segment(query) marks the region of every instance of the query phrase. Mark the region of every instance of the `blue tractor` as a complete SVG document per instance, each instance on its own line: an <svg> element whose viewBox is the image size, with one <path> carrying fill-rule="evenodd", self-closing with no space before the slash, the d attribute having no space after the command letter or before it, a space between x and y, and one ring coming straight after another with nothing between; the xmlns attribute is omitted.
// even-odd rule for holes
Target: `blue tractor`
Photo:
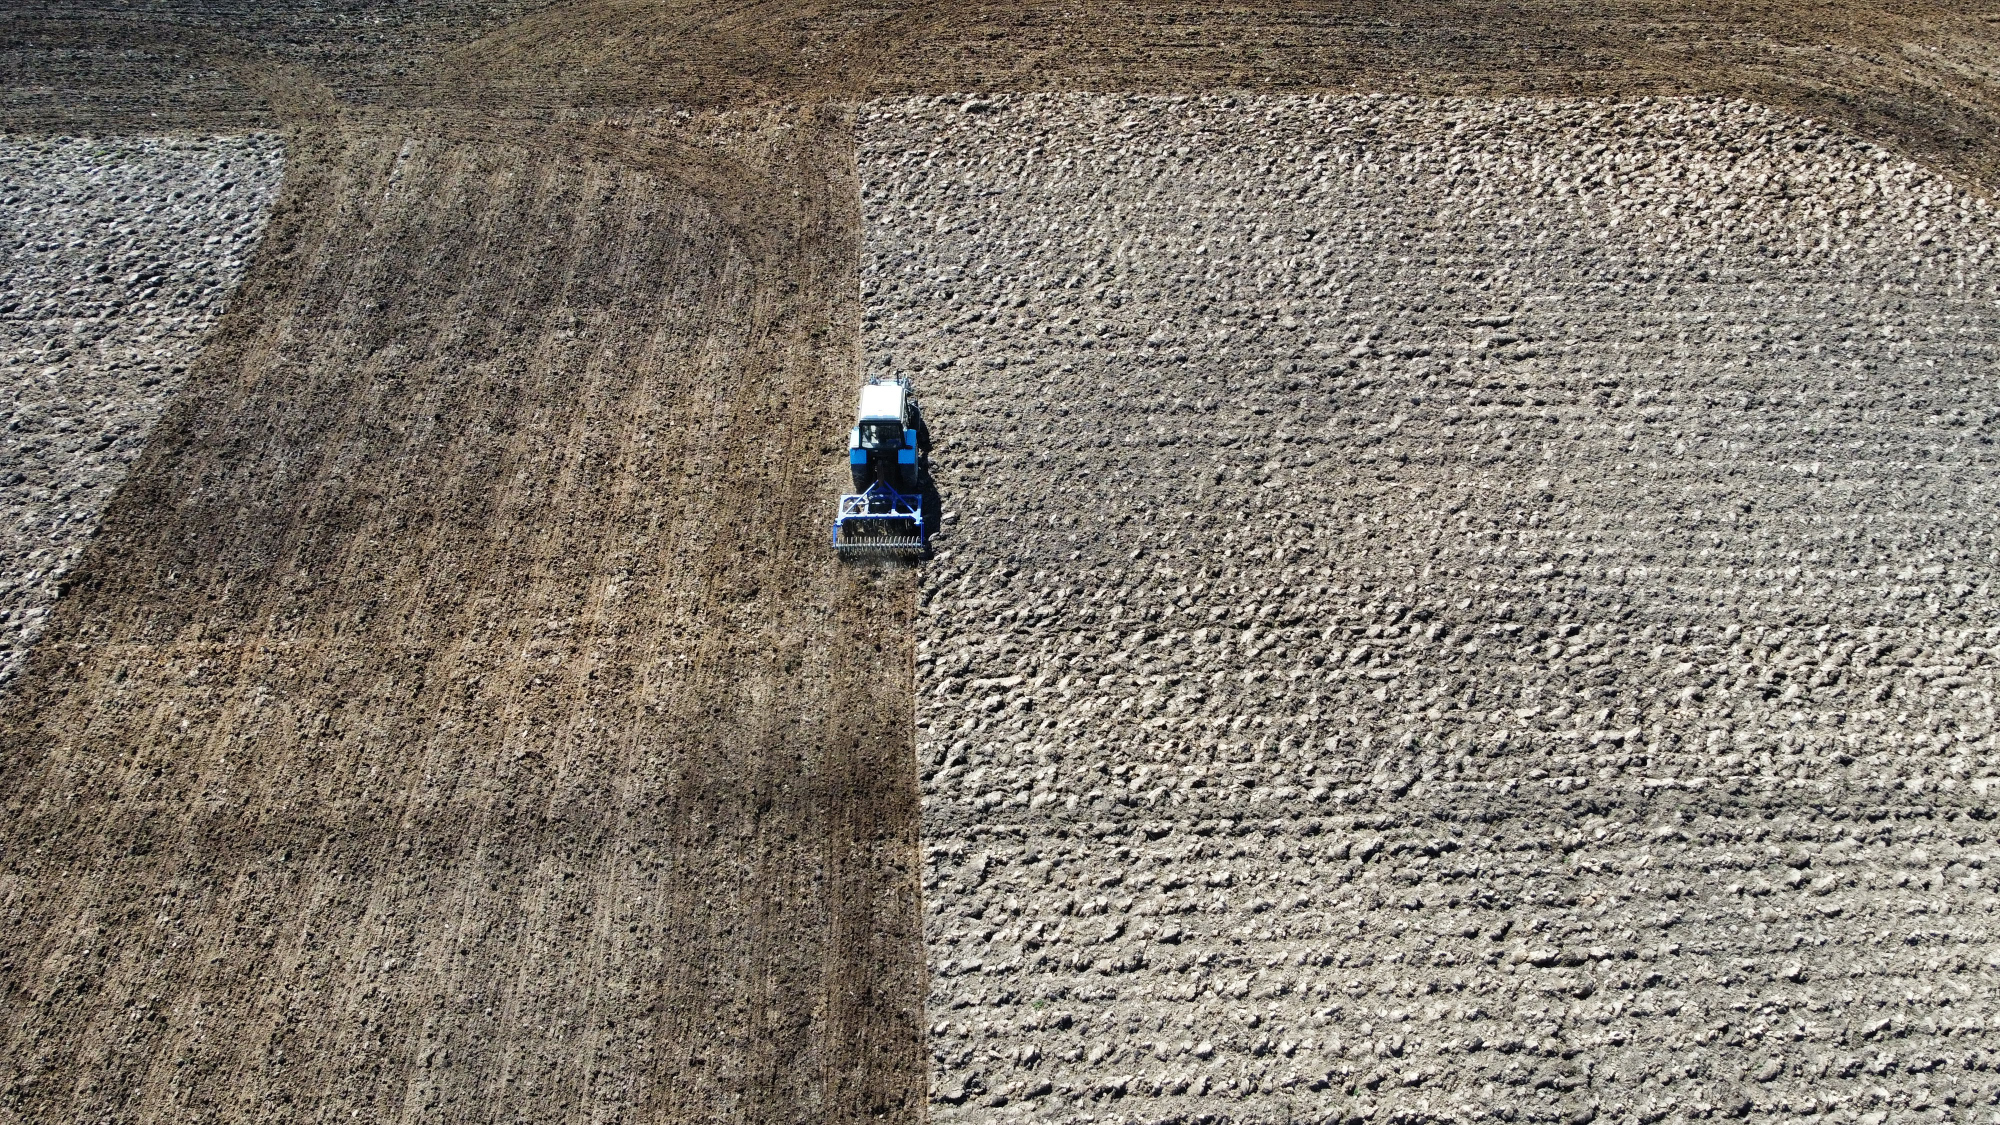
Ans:
<svg viewBox="0 0 2000 1125"><path fill-rule="evenodd" d="M856 423L850 432L849 464L854 492L841 496L831 541L841 557L920 556L928 551L928 529L924 513L923 476L927 466L928 434L906 378L875 378L862 387Z"/></svg>

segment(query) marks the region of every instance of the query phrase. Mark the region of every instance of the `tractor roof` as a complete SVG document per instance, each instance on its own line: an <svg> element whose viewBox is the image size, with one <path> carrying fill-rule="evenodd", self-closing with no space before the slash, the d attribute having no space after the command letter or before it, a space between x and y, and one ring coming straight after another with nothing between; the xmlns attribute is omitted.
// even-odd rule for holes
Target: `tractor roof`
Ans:
<svg viewBox="0 0 2000 1125"><path fill-rule="evenodd" d="M871 383L863 386L861 390L858 420L864 421L881 420L901 422L904 416L905 386L897 383Z"/></svg>

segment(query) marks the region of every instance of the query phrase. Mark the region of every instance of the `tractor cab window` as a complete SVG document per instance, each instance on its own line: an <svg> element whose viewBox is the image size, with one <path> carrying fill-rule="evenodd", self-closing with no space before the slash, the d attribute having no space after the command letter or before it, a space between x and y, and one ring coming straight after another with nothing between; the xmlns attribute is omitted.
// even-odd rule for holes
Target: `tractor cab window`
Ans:
<svg viewBox="0 0 2000 1125"><path fill-rule="evenodd" d="M901 427L894 422L864 422L859 425L861 446L865 449L893 448L901 445Z"/></svg>

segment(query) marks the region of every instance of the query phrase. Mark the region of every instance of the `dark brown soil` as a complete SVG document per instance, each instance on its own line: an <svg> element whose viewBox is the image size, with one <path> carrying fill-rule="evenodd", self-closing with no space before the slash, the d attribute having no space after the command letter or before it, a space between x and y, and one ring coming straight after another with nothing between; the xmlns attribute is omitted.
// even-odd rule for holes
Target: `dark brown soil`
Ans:
<svg viewBox="0 0 2000 1125"><path fill-rule="evenodd" d="M839 568L822 544L831 457L854 368L852 181L842 116L748 115L712 158L772 203L756 229L705 203L672 162L690 146L669 135L493 137L303 128L293 136L289 182L246 288L122 494L26 674L7 735L7 1108L14 1120L261 1118L559 1120L587 1110L638 1119L832 1120L916 1108L919 980L909 687L912 575Z"/></svg>
<svg viewBox="0 0 2000 1125"><path fill-rule="evenodd" d="M1061 87L1587 94L1736 93L1826 119L1980 183L1998 169L1995 30L1982 8L1815 6L1351 5L658 5L622 2L537 7L248 5L60 6L0 25L0 121L17 130L283 127L291 136L287 186L246 286L116 502L1 719L0 893L10 929L0 970L0 1120L920 1120L924 1097L909 575L840 568L822 540L856 365L858 219L851 124L837 105L877 93Z"/></svg>
<svg viewBox="0 0 2000 1125"><path fill-rule="evenodd" d="M886 94L1031 89L1160 90L1383 90L1424 94L1739 95L1827 120L1966 177L1990 182L2000 164L2000 103L1993 80L2000 14L1980 3L1901 5L1724 2L1609 5L1544 1L1197 4L1188 0L1072 3L653 3L625 0L479 5L438 1L331 9L320 2L155 4L139 19L129 5L100 0L0 22L0 109L15 127L251 124L363 112L401 117L450 106L478 116L613 117L671 106L810 104Z"/></svg>

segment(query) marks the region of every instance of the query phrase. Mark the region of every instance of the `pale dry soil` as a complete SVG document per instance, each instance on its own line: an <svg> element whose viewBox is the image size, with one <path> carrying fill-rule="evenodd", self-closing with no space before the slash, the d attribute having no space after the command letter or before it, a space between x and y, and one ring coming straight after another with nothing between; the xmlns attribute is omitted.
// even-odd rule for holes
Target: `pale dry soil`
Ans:
<svg viewBox="0 0 2000 1125"><path fill-rule="evenodd" d="M43 628L62 581L90 536L246 267L282 175L282 144L270 135L186 137L0 137L0 447L0 685L12 677Z"/></svg>
<svg viewBox="0 0 2000 1125"><path fill-rule="evenodd" d="M948 531L923 579L917 672L932 1111L936 1121L1378 1121L1995 1121L1994 753L1996 294L1991 212L1938 176L1823 126L1737 102L1038 97L877 102L861 114L865 365L915 376L931 420Z"/></svg>

